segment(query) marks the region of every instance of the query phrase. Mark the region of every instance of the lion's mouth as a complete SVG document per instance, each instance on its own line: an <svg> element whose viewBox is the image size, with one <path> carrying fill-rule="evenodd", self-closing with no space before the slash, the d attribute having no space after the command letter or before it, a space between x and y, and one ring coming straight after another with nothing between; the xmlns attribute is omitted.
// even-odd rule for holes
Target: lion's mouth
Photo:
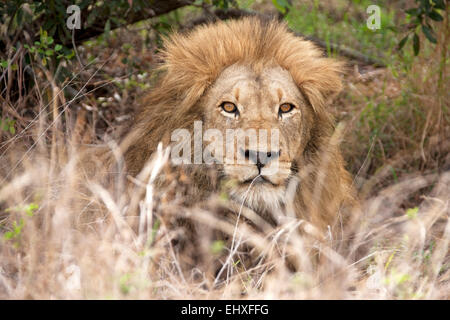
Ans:
<svg viewBox="0 0 450 320"><path fill-rule="evenodd" d="M275 187L279 186L278 185L274 183L267 178L261 175L259 175L252 178L242 181L242 184L269 184Z"/></svg>

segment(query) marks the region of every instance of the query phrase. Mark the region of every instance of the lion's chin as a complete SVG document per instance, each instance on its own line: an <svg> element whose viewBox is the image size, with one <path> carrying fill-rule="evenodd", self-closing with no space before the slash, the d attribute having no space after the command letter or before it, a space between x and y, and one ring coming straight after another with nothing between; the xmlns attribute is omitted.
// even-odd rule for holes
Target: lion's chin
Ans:
<svg viewBox="0 0 450 320"><path fill-rule="evenodd" d="M285 203L286 190L284 185L278 185L271 182L267 179L261 176L260 176L249 181L243 181L239 183L231 190L230 195L232 199L240 204L243 204L247 207L257 212L263 210L278 211Z"/></svg>

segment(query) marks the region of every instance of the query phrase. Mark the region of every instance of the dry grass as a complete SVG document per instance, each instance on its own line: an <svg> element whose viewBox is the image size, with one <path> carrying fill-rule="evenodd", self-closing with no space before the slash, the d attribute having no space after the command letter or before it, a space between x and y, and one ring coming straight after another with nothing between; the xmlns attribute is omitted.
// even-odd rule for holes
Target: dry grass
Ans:
<svg viewBox="0 0 450 320"><path fill-rule="evenodd" d="M175 179L166 189L158 189L154 183L158 174L165 179L173 179L163 168L168 156L167 151L160 148L155 158L143 170L135 181L135 187L143 192L122 193L127 183L125 174L119 174L113 182L106 183L99 179L81 175L76 164L81 153L75 148L62 148L57 144L52 157L37 150L30 153L6 180L2 180L0 191L2 240L0 246L0 298L62 299L111 298L164 299L243 298L303 299L316 298L358 299L375 298L387 299L396 298L448 299L450 273L448 250L450 236L449 209L450 173L411 176L380 190L377 195L364 200L362 210L363 218L355 229L356 236L348 245L345 256L332 248L332 243L320 244L314 241L314 231L307 222L288 217L275 229L258 231L242 220L236 225L232 220L220 219L213 211L182 207L182 200L177 195L170 201L165 201L166 195L178 187ZM182 225L171 224L174 219L190 217L205 234L214 228L235 239L234 251L229 251L225 245L205 236L199 240L203 243L195 249L203 258L194 269L185 269L186 261L192 258L175 248L172 241L185 231ZM428 186L433 186L417 208L405 212L399 206L409 195ZM242 262L247 254L241 245L253 248L251 253L262 258L248 270ZM210 272L212 261L220 261L224 266L224 276L214 279ZM292 272L287 266L285 259L294 260L300 271ZM261 222L250 212L241 212L247 219L261 226ZM310 260L312 250L318 251L321 257L320 262ZM140 204L135 211L129 212L132 203ZM297 231L301 226L306 233L301 236ZM356 254L363 248L364 255ZM214 198L210 202L221 200Z"/></svg>

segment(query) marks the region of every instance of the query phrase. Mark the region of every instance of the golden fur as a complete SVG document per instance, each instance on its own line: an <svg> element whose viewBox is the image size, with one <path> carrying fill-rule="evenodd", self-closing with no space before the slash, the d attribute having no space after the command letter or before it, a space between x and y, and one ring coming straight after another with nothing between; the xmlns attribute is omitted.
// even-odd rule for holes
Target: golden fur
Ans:
<svg viewBox="0 0 450 320"><path fill-rule="evenodd" d="M338 141L333 138L333 120L327 109L328 101L342 89L341 81L342 63L326 57L313 43L296 36L288 30L285 24L274 20L266 21L250 17L242 19L201 26L186 34L175 33L164 41L164 48L161 54L162 63L159 69L161 73L159 82L148 94L143 101L142 107L136 119L136 128L123 145L129 146L125 152L126 165L130 174L136 175L155 150L161 140L166 147L170 141L170 135L174 129L181 128L192 129L194 121L203 119L204 113L200 103L216 80L227 67L237 64L246 66L257 72L276 65L288 71L300 91L304 96L311 110L311 118L304 124L306 132L304 136L305 141L302 152L297 160L299 180L299 184L295 191L294 207L297 217L305 219L324 232L342 224L341 208L354 203L350 176L344 168L344 163L338 148ZM206 193L211 190L211 183L205 175L198 180L199 193Z"/></svg>

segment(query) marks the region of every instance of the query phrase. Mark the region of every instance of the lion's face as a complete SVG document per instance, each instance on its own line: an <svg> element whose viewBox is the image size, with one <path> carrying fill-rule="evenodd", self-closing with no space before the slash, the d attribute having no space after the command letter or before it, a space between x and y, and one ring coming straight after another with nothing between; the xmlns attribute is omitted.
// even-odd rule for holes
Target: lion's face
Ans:
<svg viewBox="0 0 450 320"><path fill-rule="evenodd" d="M224 138L223 151L223 175L235 181L235 186L231 193L232 198L243 201L246 197L246 203L251 207L277 207L283 202L288 184L292 181L299 164L296 160L302 152L309 134L309 125L313 120L312 111L288 71L283 69L277 65L263 68L258 73L245 65L232 65L223 71L208 91L203 100L204 116L204 128L219 130ZM251 184L251 190L247 192ZM238 139L243 136L243 140Z"/></svg>

